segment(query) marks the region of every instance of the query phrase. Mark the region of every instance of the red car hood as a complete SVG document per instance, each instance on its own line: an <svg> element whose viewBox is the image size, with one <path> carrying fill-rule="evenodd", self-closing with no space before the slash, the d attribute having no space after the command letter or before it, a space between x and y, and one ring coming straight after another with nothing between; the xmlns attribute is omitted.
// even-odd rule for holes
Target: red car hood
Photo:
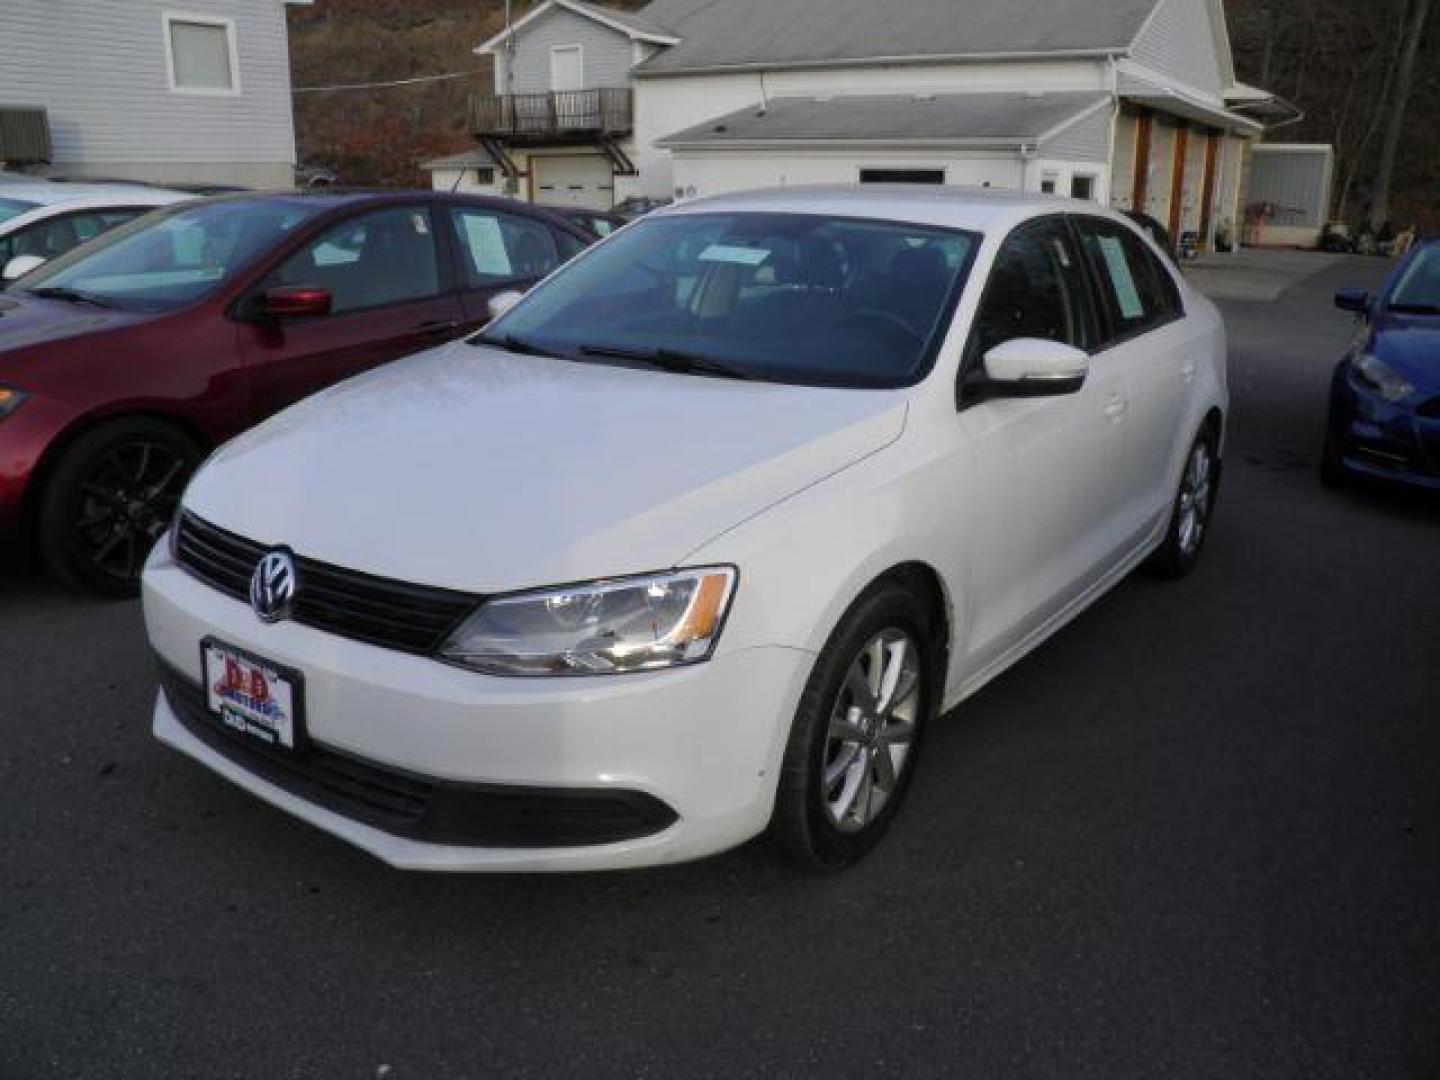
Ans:
<svg viewBox="0 0 1440 1080"><path fill-rule="evenodd" d="M21 293L0 294L0 355L10 351L127 326L154 317L146 314L111 310L84 303L31 298Z"/></svg>

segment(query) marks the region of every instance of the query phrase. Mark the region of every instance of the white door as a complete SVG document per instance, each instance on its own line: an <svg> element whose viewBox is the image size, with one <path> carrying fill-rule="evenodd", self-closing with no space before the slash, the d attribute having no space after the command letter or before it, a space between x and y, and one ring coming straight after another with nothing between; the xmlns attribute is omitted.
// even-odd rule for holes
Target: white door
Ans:
<svg viewBox="0 0 1440 1080"><path fill-rule="evenodd" d="M1089 351L1098 335L1081 259L1062 218L1056 217L1022 225L1004 242L990 276L967 352L960 421L973 454L975 500L963 517L974 544L969 584L969 669L986 667L1037 629L1100 578L1118 558L1124 539L1115 516L1128 401L1124 372L1112 356L1096 355L1082 390L1066 396L985 400L979 396L984 351L1017 337L1057 340Z"/></svg>
<svg viewBox="0 0 1440 1080"><path fill-rule="evenodd" d="M1181 431L1197 374L1197 362L1201 349L1168 271L1134 232L1115 222L1080 216L1075 220L1108 309L1113 341L1102 354L1125 371L1131 408L1120 478L1121 491L1116 516L1125 520L1130 543L1138 543L1169 513L1174 481L1171 474L1179 452L1187 447L1192 432Z"/></svg>
<svg viewBox="0 0 1440 1080"><path fill-rule="evenodd" d="M584 88L583 61L583 52L580 45L552 46L551 53L551 74L552 90L558 93L578 91Z"/></svg>
<svg viewBox="0 0 1440 1080"><path fill-rule="evenodd" d="M542 205L569 207L597 210L608 210L614 207L614 176L612 167L608 160L598 155L531 156L531 168L535 176L535 203Z"/></svg>

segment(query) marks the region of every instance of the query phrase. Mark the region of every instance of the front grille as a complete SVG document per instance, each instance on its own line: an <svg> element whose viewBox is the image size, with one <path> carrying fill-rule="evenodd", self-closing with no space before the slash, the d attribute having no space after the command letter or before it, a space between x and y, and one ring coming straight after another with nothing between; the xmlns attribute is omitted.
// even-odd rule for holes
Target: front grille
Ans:
<svg viewBox="0 0 1440 1080"><path fill-rule="evenodd" d="M297 556L295 562L299 584L290 616L293 621L347 638L422 656L433 654L457 626L484 598L471 594L395 581ZM270 548L207 523L191 513L182 514L177 528L177 561L192 575L233 598L248 601L250 579L256 565Z"/></svg>
<svg viewBox="0 0 1440 1080"><path fill-rule="evenodd" d="M259 777L305 800L394 835L427 842L502 848L549 848L605 844L640 838L662 831L678 820L674 810L649 794L625 790L558 789L458 783L419 776L323 746L312 739L293 752L269 746L226 728L208 709L204 689L166 662L158 661L160 681L166 699L180 724L212 749Z"/></svg>

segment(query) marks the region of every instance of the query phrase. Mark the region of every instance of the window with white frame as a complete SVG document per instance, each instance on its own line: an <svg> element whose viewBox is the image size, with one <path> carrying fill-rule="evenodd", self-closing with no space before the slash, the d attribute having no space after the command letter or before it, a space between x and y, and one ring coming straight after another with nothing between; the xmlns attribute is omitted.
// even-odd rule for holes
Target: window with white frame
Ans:
<svg viewBox="0 0 1440 1080"><path fill-rule="evenodd" d="M240 92L234 20L208 16L166 12L164 16L165 47L170 90L179 93L226 95Z"/></svg>

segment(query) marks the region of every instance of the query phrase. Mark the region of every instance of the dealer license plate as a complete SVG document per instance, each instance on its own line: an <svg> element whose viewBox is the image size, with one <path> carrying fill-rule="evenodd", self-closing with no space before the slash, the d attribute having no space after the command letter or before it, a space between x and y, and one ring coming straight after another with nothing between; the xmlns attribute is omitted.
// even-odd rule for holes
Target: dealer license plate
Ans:
<svg viewBox="0 0 1440 1080"><path fill-rule="evenodd" d="M299 709L301 694L298 674L243 651L208 638L202 644L203 671L209 709L222 725L238 734L277 749L295 751L302 737Z"/></svg>

